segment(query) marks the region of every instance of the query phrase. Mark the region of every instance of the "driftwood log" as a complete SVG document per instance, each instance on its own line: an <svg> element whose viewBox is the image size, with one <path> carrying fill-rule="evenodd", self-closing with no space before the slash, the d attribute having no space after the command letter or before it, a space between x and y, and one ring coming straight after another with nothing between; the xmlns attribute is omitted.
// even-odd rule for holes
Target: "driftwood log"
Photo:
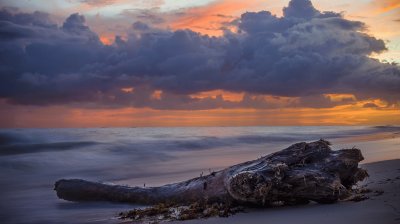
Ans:
<svg viewBox="0 0 400 224"><path fill-rule="evenodd" d="M55 189L59 198L71 201L100 201L124 202L148 205L162 203L188 204L201 201L223 203L232 203L242 205L267 206L275 203L292 204L306 203L310 201L321 203L331 203L350 196L352 186L369 175L366 171L358 167L358 163L364 159L360 150L355 148L338 150L331 150L329 141L320 140L315 142L307 143L303 142L295 144L283 150L260 158L256 160L245 162L208 175L195 178L182 182L156 187L131 187L105 184L77 179L63 179L55 182Z"/></svg>

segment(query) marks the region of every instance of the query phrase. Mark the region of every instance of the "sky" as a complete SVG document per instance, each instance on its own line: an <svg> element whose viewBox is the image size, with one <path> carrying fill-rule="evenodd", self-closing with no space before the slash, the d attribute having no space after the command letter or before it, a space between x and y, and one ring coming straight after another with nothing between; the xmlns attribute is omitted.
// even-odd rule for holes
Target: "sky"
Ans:
<svg viewBox="0 0 400 224"><path fill-rule="evenodd" d="M219 126L297 125L400 125L400 7L399 0L313 0L191 0L1 0L0 5L0 127L7 128L44 127L98 127Z"/></svg>

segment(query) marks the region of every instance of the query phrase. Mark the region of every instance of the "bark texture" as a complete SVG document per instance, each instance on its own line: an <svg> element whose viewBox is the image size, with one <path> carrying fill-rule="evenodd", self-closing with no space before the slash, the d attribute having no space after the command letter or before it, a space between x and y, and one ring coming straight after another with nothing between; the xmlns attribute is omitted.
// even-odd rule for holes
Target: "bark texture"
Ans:
<svg viewBox="0 0 400 224"><path fill-rule="evenodd" d="M292 204L306 203L310 201L321 203L331 203L350 196L352 186L369 175L366 171L358 167L358 163L364 159L360 150L355 148L333 151L330 147L330 143L324 140L320 140L312 143L300 142L280 151L255 160L242 163L208 175L191 179L183 182L170 184L158 187L150 187L146 188L111 185L77 179L60 180L55 183L55 189L59 198L71 201L96 201L100 200L118 202L124 202L140 204L155 204L162 203L189 204L201 201L203 202L265 206L277 203Z"/></svg>

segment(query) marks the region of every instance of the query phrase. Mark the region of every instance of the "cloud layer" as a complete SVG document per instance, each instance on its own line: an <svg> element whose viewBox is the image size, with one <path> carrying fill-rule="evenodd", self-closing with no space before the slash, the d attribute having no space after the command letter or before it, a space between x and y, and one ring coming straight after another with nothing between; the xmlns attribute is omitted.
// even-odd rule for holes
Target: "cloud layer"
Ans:
<svg viewBox="0 0 400 224"><path fill-rule="evenodd" d="M275 103L259 96L264 95L279 97L296 97L297 101L288 101L286 106L329 107L339 103L330 101L323 94L353 94L359 99L378 98L394 103L400 101L400 70L397 65L380 62L368 56L373 53L379 53L386 50L384 42L367 34L365 24L344 19L342 15L332 12L320 12L307 0L292 0L284 10L284 17L277 17L266 11L245 13L228 25L236 27L237 33L226 30L223 36L211 37L188 30L176 30L158 29L137 20L128 31L127 38L116 37L113 45L103 45L98 36L85 23L85 18L78 14L71 14L61 26L52 22L48 14L40 12L23 13L16 10L4 9L0 11L0 97L14 104L46 105L71 104L99 107L147 107L159 109L190 109L241 108L245 107L260 108L276 107ZM245 93L243 99L237 102L226 100L221 96L197 98L192 94L213 90Z"/></svg>

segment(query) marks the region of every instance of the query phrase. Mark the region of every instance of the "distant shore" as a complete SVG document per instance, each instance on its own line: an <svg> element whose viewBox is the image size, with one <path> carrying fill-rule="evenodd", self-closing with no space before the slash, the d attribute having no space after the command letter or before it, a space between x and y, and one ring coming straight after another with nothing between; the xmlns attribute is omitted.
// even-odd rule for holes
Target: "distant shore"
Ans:
<svg viewBox="0 0 400 224"><path fill-rule="evenodd" d="M248 210L247 213L238 214L227 218L213 218L202 220L196 220L184 222L174 222L184 224L198 224L202 223L211 224L239 224L243 223L250 224L268 223L275 224L315 224L319 223L330 224L335 224L340 223L345 224L349 223L353 224L357 223L368 224L400 224L400 160L390 160L365 164L361 165L368 170L370 177L359 186L365 185L373 192L368 194L369 199L359 202L342 202L334 204L323 205L317 204L311 204L303 206L299 206ZM379 191L384 191L380 196Z"/></svg>

